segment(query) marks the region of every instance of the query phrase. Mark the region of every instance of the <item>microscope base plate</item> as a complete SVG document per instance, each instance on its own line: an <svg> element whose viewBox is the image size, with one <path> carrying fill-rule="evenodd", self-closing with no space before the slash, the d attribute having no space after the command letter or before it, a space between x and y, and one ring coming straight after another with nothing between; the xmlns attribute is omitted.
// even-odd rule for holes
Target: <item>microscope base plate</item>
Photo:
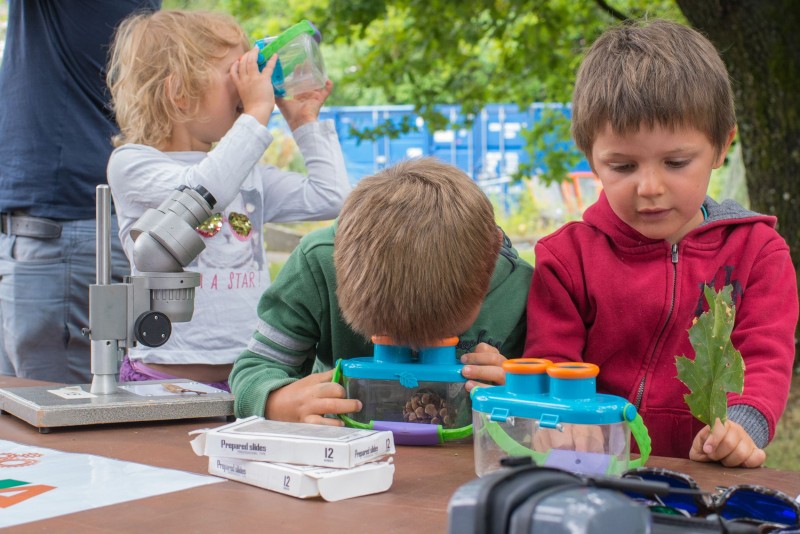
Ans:
<svg viewBox="0 0 800 534"><path fill-rule="evenodd" d="M117 423L224 417L233 419L234 398L232 394L194 381L177 379L121 383L115 393L96 395L91 393L91 385L69 386L58 385L8 388L0 389L0 411L13 415L38 428L44 434L52 428ZM171 385L168 390L165 384Z"/></svg>

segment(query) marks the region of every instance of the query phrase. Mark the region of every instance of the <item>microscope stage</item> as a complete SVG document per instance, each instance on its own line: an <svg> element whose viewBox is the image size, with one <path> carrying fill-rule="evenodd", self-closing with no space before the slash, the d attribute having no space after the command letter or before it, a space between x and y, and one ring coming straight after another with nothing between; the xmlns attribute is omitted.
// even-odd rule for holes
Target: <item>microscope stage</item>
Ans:
<svg viewBox="0 0 800 534"><path fill-rule="evenodd" d="M223 417L233 420L233 394L194 381L177 379L121 383L113 394L90 394L91 385L67 386L58 385L8 388L0 389L0 410L17 417L38 428L41 433L48 433L51 428L116 423Z"/></svg>

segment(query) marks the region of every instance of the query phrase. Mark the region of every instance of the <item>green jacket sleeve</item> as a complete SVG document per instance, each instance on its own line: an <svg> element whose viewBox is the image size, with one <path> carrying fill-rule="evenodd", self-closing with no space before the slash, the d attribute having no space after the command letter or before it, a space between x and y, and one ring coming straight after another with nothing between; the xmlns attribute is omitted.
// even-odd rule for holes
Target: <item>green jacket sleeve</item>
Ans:
<svg viewBox="0 0 800 534"><path fill-rule="evenodd" d="M321 298L314 275L302 247L298 247L290 256L271 286L265 291L258 305L258 323L246 350L242 353L234 364L229 382L235 398L235 416L240 417L255 415L263 416L269 394L276 389L310 374L314 363L319 336L319 318L325 315L323 308L325 300Z"/></svg>

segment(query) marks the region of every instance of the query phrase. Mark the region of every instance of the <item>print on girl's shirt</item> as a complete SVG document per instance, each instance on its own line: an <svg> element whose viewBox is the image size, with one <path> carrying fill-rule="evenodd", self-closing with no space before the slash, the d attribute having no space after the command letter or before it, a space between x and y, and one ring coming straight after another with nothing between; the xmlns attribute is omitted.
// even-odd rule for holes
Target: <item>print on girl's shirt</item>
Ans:
<svg viewBox="0 0 800 534"><path fill-rule="evenodd" d="M222 289L232 290L241 289L247 289L259 287L262 273L253 271L239 272L241 271L231 271L226 273L217 273L210 276L210 283L206 288L206 277L202 275L199 289L217 290L220 289L220 281L223 280Z"/></svg>
<svg viewBox="0 0 800 534"><path fill-rule="evenodd" d="M262 271L265 262L263 246L260 242L261 228L253 226L259 224L262 219L261 209L262 207L260 193L256 190L245 190L240 192L224 212L215 214L199 226L197 231L203 237L206 247L194 261L198 268L204 271L229 269L244 272L251 271Z"/></svg>
<svg viewBox="0 0 800 534"><path fill-rule="evenodd" d="M195 260L194 266L204 274L201 279L200 290L245 290L260 287L265 264L264 248L261 242L262 232L258 225L262 219L262 204L260 191L255 190L242 190L224 212L218 212L198 226L197 231L203 238L206 247Z"/></svg>

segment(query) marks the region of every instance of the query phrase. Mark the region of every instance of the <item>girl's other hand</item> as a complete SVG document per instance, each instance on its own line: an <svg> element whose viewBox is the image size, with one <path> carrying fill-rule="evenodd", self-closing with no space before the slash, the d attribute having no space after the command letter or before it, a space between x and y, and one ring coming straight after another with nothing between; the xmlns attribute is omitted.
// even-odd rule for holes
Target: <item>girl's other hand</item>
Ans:
<svg viewBox="0 0 800 534"><path fill-rule="evenodd" d="M324 88L319 89L298 94L291 98L277 98L276 103L284 118L291 129L293 131L304 124L318 120L319 113L327 98L330 94L332 90L333 84L330 80L327 80Z"/></svg>

